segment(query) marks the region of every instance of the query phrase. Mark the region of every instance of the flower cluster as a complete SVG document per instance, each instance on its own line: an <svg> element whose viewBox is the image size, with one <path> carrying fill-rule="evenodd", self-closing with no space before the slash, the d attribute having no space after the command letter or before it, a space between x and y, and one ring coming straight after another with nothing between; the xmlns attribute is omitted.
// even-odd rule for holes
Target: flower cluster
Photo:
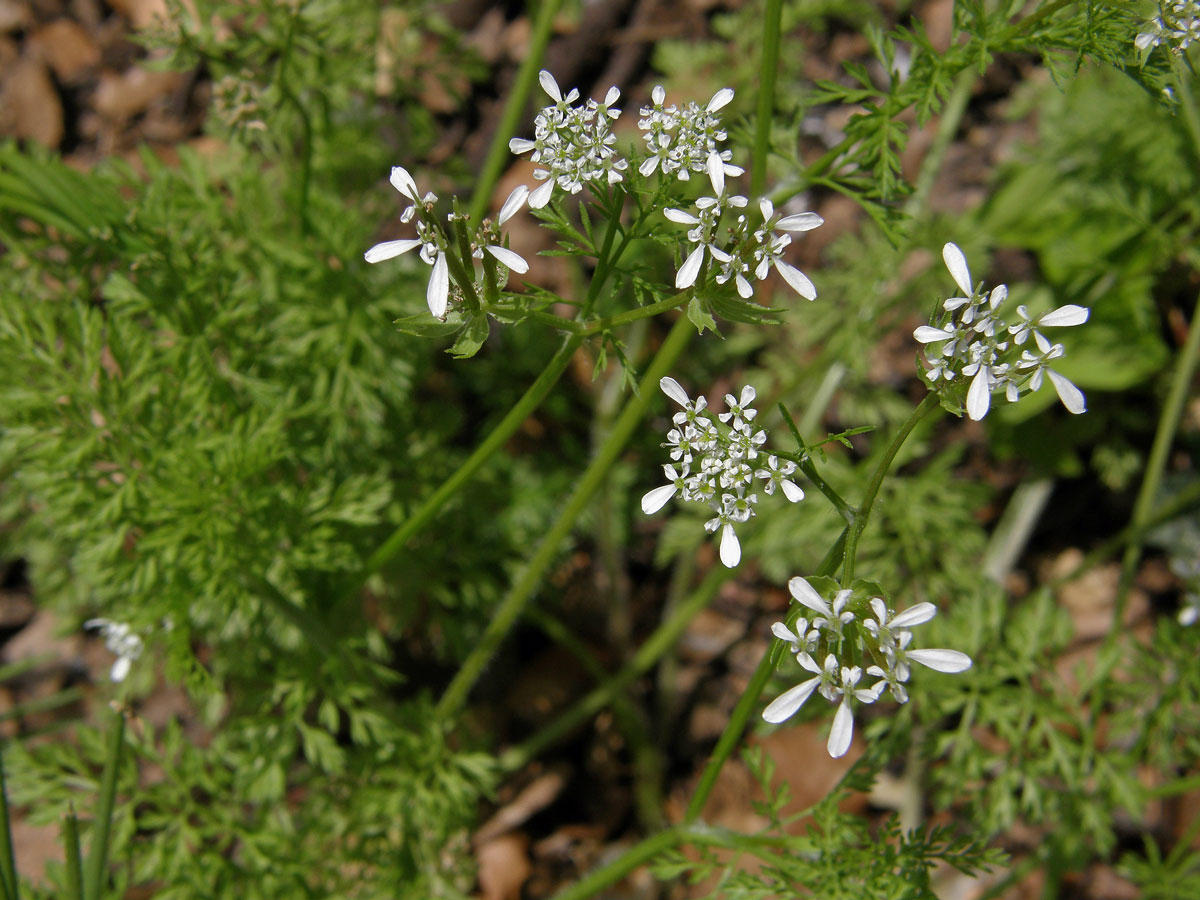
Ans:
<svg viewBox="0 0 1200 900"><path fill-rule="evenodd" d="M791 627L780 621L771 626L774 636L788 644L789 652L811 677L784 692L764 709L762 716L768 723L779 724L794 715L815 692L838 706L826 747L832 758L846 754L853 736L853 702L872 704L888 689L901 705L909 700L905 685L911 674L910 663L917 663L943 673L960 673L970 668L973 662L966 654L950 649L912 649L913 627L929 621L937 612L932 603L920 603L898 614L889 609L881 597L867 599L854 589L838 589L830 602L801 576L790 579L788 587L793 598L808 610L812 618L798 618ZM860 685L864 674L878 680L869 686Z"/></svg>
<svg viewBox="0 0 1200 900"><path fill-rule="evenodd" d="M1193 42L1200 42L1200 0L1166 0L1160 4L1160 15L1148 21L1144 26L1145 30L1137 35L1134 44L1140 50L1145 50L1167 44L1175 52L1180 53L1186 50Z"/></svg>
<svg viewBox="0 0 1200 900"><path fill-rule="evenodd" d="M419 247L419 256L432 270L427 290L427 303L431 314L440 319L445 318L451 296L461 299L462 285L455 285L452 292L448 255L454 246L434 216L434 208L439 198L433 193L420 194L410 173L402 167L396 166L391 169L390 182L411 204L401 213L401 221L407 223L416 220L417 237L380 243L367 250L363 257L370 264L394 258ZM529 197L529 189L522 184L514 190L505 201L495 221L485 220L468 241L473 259L483 259L485 251L506 269L522 274L528 271L528 263L518 254L505 246L501 226L520 210ZM483 290L478 276L472 271L476 281L471 287L477 294ZM453 226L463 220L451 213L447 220Z"/></svg>
<svg viewBox="0 0 1200 900"><path fill-rule="evenodd" d="M1065 353L1063 346L1044 337L1040 328L1074 326L1086 322L1090 311L1077 305L1065 305L1033 319L1025 306L1017 306L1018 323L1011 325L999 318L998 312L1007 297L1007 287L1001 284L986 294L982 287L973 288L965 256L954 243L945 244L942 255L950 274L964 295L945 300L941 323L918 327L913 336L924 345L941 345L940 351L926 352L925 375L935 391L955 391L955 380L972 379L966 397L966 410L972 420L981 420L989 410L992 394L1003 391L1008 402L1016 402L1023 392L1039 391L1045 377L1050 380L1064 406L1073 414L1085 412L1085 396L1071 381L1048 366ZM1025 347L1032 336L1033 347Z"/></svg>
<svg viewBox="0 0 1200 900"><path fill-rule="evenodd" d="M725 175L742 175L742 168L730 164L731 150L718 151L717 144L728 138L716 113L733 99L734 91L728 87L717 91L704 108L690 100L681 110L674 104L665 107L666 92L660 84L652 89L653 106L641 108L638 126L643 133L648 155L638 169L643 176L649 176L657 170L666 175L674 174L681 180L689 180L691 173L705 173L709 156L716 154L723 161Z"/></svg>
<svg viewBox="0 0 1200 900"><path fill-rule="evenodd" d="M741 298L750 299L754 291L750 279L764 280L773 268L801 297L813 301L817 295L814 285L804 274L782 258L791 241L791 234L809 231L821 225L824 219L812 212L782 216L777 214L770 200L763 198L758 204L762 222L753 227L745 214L737 211L735 221L726 229L721 229L724 212L746 209L748 202L744 196L726 193L726 165L715 151L709 154L705 166L715 195L696 200L696 214L669 207L663 214L672 222L688 226L687 239L692 247L676 275L675 286L682 291L697 282L706 259L710 261L717 284L724 284L732 280Z"/></svg>
<svg viewBox="0 0 1200 900"><path fill-rule="evenodd" d="M684 500L706 503L716 515L704 524L710 534L720 530L720 557L725 566L732 568L740 562L741 548L733 526L754 517L758 495L754 492L755 478L763 482L763 492L770 496L778 488L790 502L796 502L804 498L803 490L790 479L796 468L795 463L768 454L765 467L760 459L767 435L763 429L754 430L753 422L758 412L751 407L757 393L752 386L745 386L738 397L725 395L727 411L718 415L719 425L707 411L707 399L702 395L693 401L674 378L665 377L659 382L662 391L684 409L675 414L666 444L673 462L663 467L669 483L647 492L640 502L645 514L654 514L677 494Z"/></svg>
<svg viewBox="0 0 1200 900"><path fill-rule="evenodd" d="M540 85L554 103L539 112L534 121L534 139L512 138L509 144L511 152L518 155L532 151L531 160L542 166L534 171L534 179L545 182L528 196L531 208L541 208L550 202L555 185L571 193L579 193L585 183L600 180L613 184L622 181L628 163L618 156L614 148L616 138L611 129L611 122L617 119L622 111L611 108L620 96L620 90L610 87L602 103L590 99L584 104L572 106L579 97L579 91L573 88L564 96L550 71L542 70L539 75Z"/></svg>
<svg viewBox="0 0 1200 900"><path fill-rule="evenodd" d="M84 623L85 629L98 631L105 640L107 649L117 657L110 671L111 682L118 683L127 678L133 662L142 656L143 649L142 639L132 631L129 625L102 618L93 618Z"/></svg>

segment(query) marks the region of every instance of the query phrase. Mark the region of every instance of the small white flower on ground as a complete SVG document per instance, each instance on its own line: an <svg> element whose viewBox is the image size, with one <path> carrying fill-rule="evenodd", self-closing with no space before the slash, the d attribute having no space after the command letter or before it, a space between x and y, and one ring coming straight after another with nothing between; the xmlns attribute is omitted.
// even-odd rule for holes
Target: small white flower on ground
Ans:
<svg viewBox="0 0 1200 900"><path fill-rule="evenodd" d="M103 618L93 618L84 623L85 629L98 631L105 640L107 649L117 657L110 671L110 680L115 683L123 681L129 673L133 662L141 656L143 651L143 640L132 631L129 625Z"/></svg>

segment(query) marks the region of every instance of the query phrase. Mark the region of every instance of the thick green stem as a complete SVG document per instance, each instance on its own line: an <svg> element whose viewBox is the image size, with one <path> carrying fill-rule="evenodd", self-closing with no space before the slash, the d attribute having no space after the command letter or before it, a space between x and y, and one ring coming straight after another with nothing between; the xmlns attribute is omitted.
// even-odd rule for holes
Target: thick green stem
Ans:
<svg viewBox="0 0 1200 900"><path fill-rule="evenodd" d="M751 175L751 196L760 196L765 190L771 127L774 109L782 14L782 0L766 0L763 16L763 35L761 49L759 87Z"/></svg>
<svg viewBox="0 0 1200 900"><path fill-rule="evenodd" d="M554 19L562 5L562 0L542 0L541 7L535 20L527 54L517 75L479 175L469 208L472 222L479 222L487 210L489 200L502 171L509 152L508 147L509 139L515 136L523 112L537 78L552 29Z"/></svg>
<svg viewBox="0 0 1200 900"><path fill-rule="evenodd" d="M693 329L686 317L679 317L647 371L636 396L632 397L616 422L611 432L582 476L573 494L500 605L481 638L451 682L434 712L439 721L450 721L465 702L470 690L522 612L579 516L601 485L657 392L655 388L685 347Z"/></svg>
<svg viewBox="0 0 1200 900"><path fill-rule="evenodd" d="M880 488L897 454L908 437L919 422L932 411L940 408L937 396L931 393L926 395L894 437L886 449L869 482L861 502L855 514L846 542L842 584L847 585L853 580L855 559L858 542L865 527Z"/></svg>
<svg viewBox="0 0 1200 900"><path fill-rule="evenodd" d="M107 875L109 844L115 804L117 778L124 745L125 716L122 710L116 710L110 729L105 764L101 780L100 791L86 865L84 887L86 900L100 900Z"/></svg>

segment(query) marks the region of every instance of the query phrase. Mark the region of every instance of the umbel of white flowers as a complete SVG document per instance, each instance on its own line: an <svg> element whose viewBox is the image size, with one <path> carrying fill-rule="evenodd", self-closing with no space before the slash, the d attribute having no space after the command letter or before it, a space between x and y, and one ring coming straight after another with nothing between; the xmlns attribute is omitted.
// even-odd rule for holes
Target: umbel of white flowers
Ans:
<svg viewBox="0 0 1200 900"><path fill-rule="evenodd" d="M84 629L98 631L105 640L107 649L117 657L112 666L110 673L110 680L115 683L123 681L129 673L133 662L140 658L144 649L142 639L132 631L129 625L104 618L94 618L84 622Z"/></svg>
<svg viewBox="0 0 1200 900"><path fill-rule="evenodd" d="M767 432L752 425L758 411L751 407L757 393L752 386L745 386L737 399L731 394L725 396L727 411L718 416L720 425L713 419L703 394L693 401L675 379L665 376L660 381L661 390L684 409L675 414L665 445L673 462L663 466L669 483L645 493L640 503L645 514L654 514L676 495L685 501L706 503L716 515L704 524L709 534L720 531L720 558L725 566L732 568L740 562L741 548L733 526L753 518L758 497L754 490L755 478L763 482L764 493L771 496L777 487L790 502L802 500L805 493L790 478L796 467L794 462L767 455L765 467L760 459Z"/></svg>
<svg viewBox="0 0 1200 900"><path fill-rule="evenodd" d="M746 300L755 292L750 279L763 280L774 270L801 296L809 300L816 300L817 291L807 276L782 259L794 233L808 232L824 223L817 213L807 212L783 216L777 214L770 200L765 198L759 200L760 223L753 225L744 213L734 212L735 218L726 228L721 227L724 213L745 209L748 203L746 196L727 193L725 178L728 168L719 155L714 152L708 156L705 166L714 195L696 200L696 214L670 207L663 212L670 221L688 226L687 239L692 248L677 271L675 288L683 290L696 284L706 260L717 284L724 284L732 279L740 296Z"/></svg>
<svg viewBox="0 0 1200 900"><path fill-rule="evenodd" d="M389 241L374 245L363 256L368 263L376 263L393 258L420 247L419 257L432 268L427 290L427 304L431 315L444 320L451 296L461 297L458 285L452 290L447 254L455 252L453 243L434 215L434 209L439 197L430 191L421 197L413 178L405 168L398 166L391 169L390 184L411 203L401 214L400 221L407 223L416 219L417 238ZM468 240L473 259L482 259L485 251L506 269L522 274L528 271L528 263L518 254L507 247L500 228L522 208L529 196L529 189L522 184L510 193L494 222L485 219ZM483 284L471 260L460 260L476 282L474 286L477 295L483 292ZM456 218L451 214L447 220L453 224Z"/></svg>
<svg viewBox="0 0 1200 900"><path fill-rule="evenodd" d="M916 663L943 673L962 673L973 665L967 654L947 649L912 649L912 627L928 622L938 611L930 602L918 604L898 614L888 609L883 598L871 598L867 604L874 618L867 617L863 608L852 608L853 590L838 590L831 602L820 595L803 577L792 577L788 586L793 598L813 615L811 620L799 617L791 627L780 621L771 626L774 636L788 644L790 653L811 677L784 692L764 709L762 717L771 724L781 724L797 712L815 692L838 706L827 744L828 753L836 759L848 751L853 735L853 703L874 704L887 689L901 705L909 700L905 685L911 674L910 663ZM866 665L865 674L879 680L869 686L860 686Z"/></svg>
<svg viewBox="0 0 1200 900"><path fill-rule="evenodd" d="M932 348L926 351L925 374L932 388L940 392L954 390L954 381L971 378L965 405L970 419L981 420L989 410L993 393L1003 392L1008 402L1016 402L1023 392L1037 391L1048 377L1064 406L1074 415L1086 411L1084 394L1067 378L1049 367L1050 362L1065 355L1063 345L1049 341L1039 329L1080 325L1088 320L1089 310L1077 305L1066 305L1033 319L1025 306L1017 306L1018 323L1010 325L999 317L999 310L1007 298L1008 288L1001 284L988 293L981 286L973 287L965 256L954 243L944 244L943 259L962 296L948 298L937 321L914 330L914 338ZM1024 347L1032 335L1033 348Z"/></svg>
<svg viewBox="0 0 1200 900"><path fill-rule="evenodd" d="M1143 31L1137 35L1134 42L1137 49L1145 51L1165 44L1174 52L1182 54L1192 43L1200 42L1200 0L1165 0L1159 4L1160 14L1145 23Z"/></svg>

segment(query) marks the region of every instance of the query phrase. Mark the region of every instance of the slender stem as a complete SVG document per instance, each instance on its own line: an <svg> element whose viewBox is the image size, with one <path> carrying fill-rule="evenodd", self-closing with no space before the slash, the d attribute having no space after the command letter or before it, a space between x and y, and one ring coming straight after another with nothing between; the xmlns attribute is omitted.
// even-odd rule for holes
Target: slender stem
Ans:
<svg viewBox="0 0 1200 900"><path fill-rule="evenodd" d="M759 88L755 127L755 137L752 160L751 179L752 196L760 196L765 190L771 127L775 102L775 90L781 33L782 0L766 0L763 16L763 36L761 46Z"/></svg>
<svg viewBox="0 0 1200 900"><path fill-rule="evenodd" d="M869 482L850 528L846 543L842 583L847 586L853 578L855 558L858 542L865 527L872 508L884 479L901 447L917 424L932 411L940 408L938 397L934 394L928 393L896 434L886 449Z"/></svg>
<svg viewBox="0 0 1200 900"><path fill-rule="evenodd" d="M598 270L602 270L606 276L611 267L606 265L617 232L621 214L627 196L624 191L620 191L621 201L614 214L609 217L609 222L598 257ZM593 278L580 315L581 319L590 315L593 307L603 285L604 278ZM626 244L623 240L622 250Z"/></svg>
<svg viewBox="0 0 1200 900"><path fill-rule="evenodd" d="M1200 350L1200 297L1198 297L1186 341L1178 359L1166 402L1160 416L1145 472L1133 509L1130 525L1140 529L1151 516L1173 439L1177 430L1195 371ZM1127 547L1122 560L1122 569L1114 611L1113 624L1106 639L1106 646L1111 648L1122 632L1121 624L1137 565L1141 556L1141 542L1134 542Z"/></svg>
<svg viewBox="0 0 1200 900"><path fill-rule="evenodd" d="M78 828L78 821L73 807L69 811L65 820L63 833L66 857L66 877L69 900L84 900L82 881L82 856L80 846Z"/></svg>
<svg viewBox="0 0 1200 900"><path fill-rule="evenodd" d="M591 872L577 883L553 895L552 900L586 900L598 894L659 854L687 840L686 832L677 828L670 828L649 837L610 863Z"/></svg>
<svg viewBox="0 0 1200 900"><path fill-rule="evenodd" d="M647 671L671 649L698 613L709 604L719 588L732 576L733 571L722 567L714 567L686 601L678 605L639 648L632 658L614 675L589 693L551 723L522 743L511 748L499 757L501 770L510 771L520 768L549 746L605 707L632 682Z"/></svg>
<svg viewBox="0 0 1200 900"><path fill-rule="evenodd" d="M357 593L370 576L377 572L419 531L440 511L442 507L507 440L542 401L559 379L577 348L583 343L582 335L570 335L564 342L532 385L466 460L396 529L372 555L347 591L348 596Z"/></svg>
<svg viewBox="0 0 1200 900"><path fill-rule="evenodd" d="M539 72L555 18L562 4L562 0L542 0L525 58L517 75L479 175L469 208L472 222L480 222L487 209L491 194L502 172L508 153L508 140L514 136Z"/></svg>
<svg viewBox="0 0 1200 900"><path fill-rule="evenodd" d="M808 452L808 448L791 416L781 401L778 406L782 416L798 445L799 455L794 458L791 454L779 454L795 461L805 475L831 503L847 523L853 523L854 512L839 494L825 481L816 468Z"/></svg>
<svg viewBox="0 0 1200 900"><path fill-rule="evenodd" d="M124 746L125 718L123 711L116 710L110 730L105 763L101 781L100 793L85 870L85 900L100 900L107 872L109 844L115 800L118 771Z"/></svg>
<svg viewBox="0 0 1200 900"><path fill-rule="evenodd" d="M582 476L574 492L500 605L481 638L453 679L436 707L435 716L440 721L450 721L464 703L470 690L520 615L577 519L601 485L656 393L653 388L682 352L691 334L692 327L686 317L680 316L647 371L636 396L632 397L617 420L611 432Z"/></svg>
<svg viewBox="0 0 1200 900"><path fill-rule="evenodd" d="M3 890L6 900L18 900L18 885L11 831L11 813L7 800L7 791L2 753L0 753L0 886Z"/></svg>
<svg viewBox="0 0 1200 900"><path fill-rule="evenodd" d="M692 296L689 290L654 303L605 318L583 328L580 334L591 335L611 330L617 327L655 316L661 313L683 305Z"/></svg>
<svg viewBox="0 0 1200 900"><path fill-rule="evenodd" d="M1198 114L1187 71L1182 60L1175 53L1170 53L1171 64L1179 97L1185 125L1195 157L1200 161L1200 118Z"/></svg>

